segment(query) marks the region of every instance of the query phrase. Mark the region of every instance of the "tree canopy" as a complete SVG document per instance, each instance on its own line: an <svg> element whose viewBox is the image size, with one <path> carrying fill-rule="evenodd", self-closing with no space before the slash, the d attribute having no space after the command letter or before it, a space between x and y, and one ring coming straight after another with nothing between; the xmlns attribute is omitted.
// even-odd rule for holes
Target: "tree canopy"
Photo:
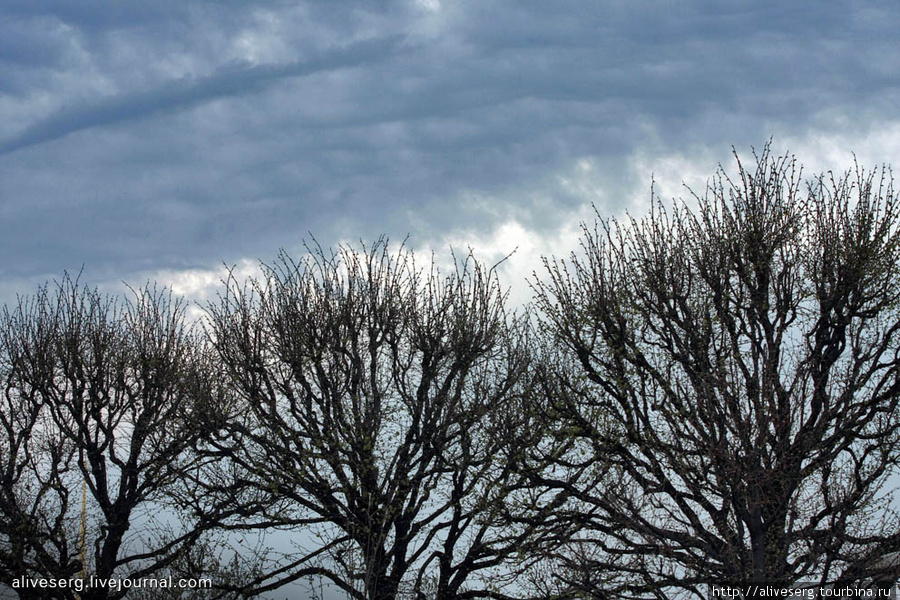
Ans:
<svg viewBox="0 0 900 600"><path fill-rule="evenodd" d="M557 554L570 589L641 597L679 590L704 596L708 582L825 583L873 577L896 578L897 564L883 557L900 549L900 524L888 480L897 469L900 389L900 233L900 208L887 170L821 175L804 182L793 158L771 156L768 148L748 167L737 156L734 176L721 169L703 194L670 206L656 200L649 215L620 222L602 219L583 230L581 251L564 260L546 260L546 277L536 282L538 313L567 369L548 370L548 415L569 424L571 433L590 445L591 460L604 465L610 484L559 482L578 503L582 529Z"/></svg>
<svg viewBox="0 0 900 600"><path fill-rule="evenodd" d="M198 439L194 401L211 383L210 363L196 332L184 320L185 303L152 286L132 290L132 296L121 303L66 277L54 288L48 286L4 312L0 321L0 368L4 397L0 419L5 438L0 456L0 570L9 582L17 577L36 576L58 580L94 575L99 578L152 576L193 550L214 523L209 518L185 519L175 499L187 480L185 472L203 458L192 451ZM29 590L32 596L92 599L122 598L125 591L95 587L78 594L70 588Z"/></svg>
<svg viewBox="0 0 900 600"><path fill-rule="evenodd" d="M231 278L219 303L211 308L211 337L236 398L233 413L219 417L220 428L210 440L211 450L224 460L244 494L234 500L253 507L266 526L304 528L313 534L274 570L259 577L256 590L270 589L302 576L324 576L353 598L386 600L403 596L444 598L507 597L502 580L510 576L511 558L535 540L541 524L514 523L505 517L526 484L510 458L519 442L520 405L528 387L529 352L526 323L506 314L504 295L494 271L466 255L449 274L440 274L432 262L420 268L408 250L392 251L385 239L367 248L340 247L334 254L315 247L298 262L285 254L248 288Z"/></svg>

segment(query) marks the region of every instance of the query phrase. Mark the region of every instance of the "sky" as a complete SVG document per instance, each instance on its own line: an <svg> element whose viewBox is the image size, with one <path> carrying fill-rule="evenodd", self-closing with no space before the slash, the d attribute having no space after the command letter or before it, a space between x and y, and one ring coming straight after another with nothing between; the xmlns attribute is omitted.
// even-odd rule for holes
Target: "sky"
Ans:
<svg viewBox="0 0 900 600"><path fill-rule="evenodd" d="M0 10L0 302L30 293L42 282L79 270L92 286L157 280L199 298L216 287L226 265L246 269L314 238L324 245L373 240L382 235L440 257L469 246L486 262L517 251L503 269L515 295L542 255L566 255L576 243L579 222L594 216L639 215L647 207L651 178L664 198L683 196L682 182L701 187L720 162L729 166L731 147L748 154L771 138L775 152L791 152L812 171L851 167L854 152L864 166L897 162L900 116L898 97L900 7L894 2L677 1L459 0L195 1L1 0Z"/></svg>
<svg viewBox="0 0 900 600"><path fill-rule="evenodd" d="M809 173L853 166L900 165L900 6L896 2L656 0L418 0L216 1L0 0L0 303L10 302L68 271L109 290L154 279L199 302L212 297L227 266L251 275L258 261L273 261L280 248L299 254L304 239L327 245L373 241L383 234L418 251L446 257L451 249L472 249L481 259L492 262L516 251L500 270L516 302L528 301L527 279L544 255L564 256L576 247L581 220L640 214L647 210L652 180L662 198L685 196L684 183L699 191L720 163L730 167L732 147L743 155L771 140L774 153L793 152Z"/></svg>

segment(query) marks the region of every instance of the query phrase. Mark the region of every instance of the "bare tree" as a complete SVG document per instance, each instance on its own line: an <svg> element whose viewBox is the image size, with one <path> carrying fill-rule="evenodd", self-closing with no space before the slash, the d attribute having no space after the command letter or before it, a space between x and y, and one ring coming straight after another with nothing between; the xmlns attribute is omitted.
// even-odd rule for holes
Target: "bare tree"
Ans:
<svg viewBox="0 0 900 600"><path fill-rule="evenodd" d="M545 377L547 406L536 406L564 425L605 475L587 477L567 450L557 462L573 479L565 480L546 469L536 471L536 481L568 490L581 528L557 553L561 588L588 597L665 597L669 594L706 595L708 582L852 582L864 577L897 579L897 562L883 557L900 549L900 521L887 479L897 473L900 388L900 206L887 170L818 176L805 183L794 158L772 158L768 146L750 169L737 160L736 178L720 169L703 196L670 208L655 200L650 216L621 223L603 220L583 231L581 251L567 260L547 260L546 278L535 285L544 327L559 352L557 364L575 368Z"/></svg>
<svg viewBox="0 0 900 600"><path fill-rule="evenodd" d="M149 286L133 291L133 299L121 304L66 277L54 290L43 288L35 297L21 301L14 310L4 312L1 331L5 400L0 420L10 439L3 455L2 524L3 569L9 574L59 578L87 575L102 580L148 577L168 567L201 538L214 522L208 519L185 523L171 494L188 480L183 474L200 460L193 451L199 431L195 423L195 398L209 398L212 378L201 341L184 322L183 303ZM78 594L85 600L123 597L126 590L94 585ZM82 527L82 485L86 487L88 522ZM73 597L72 589L54 589L51 598Z"/></svg>
<svg viewBox="0 0 900 600"><path fill-rule="evenodd" d="M23 355L37 355L47 351L54 331L43 323L30 323L31 329L27 336L13 336L8 326L11 320L8 314L0 339L0 373L3 379L3 398L0 410L0 426L3 432L0 457L0 575L4 583L12 583L17 578L38 576L67 579L76 575L82 568L78 544L79 525L72 510L81 498L77 494L77 466L75 446L60 434L40 396L13 367L21 361ZM32 597L53 597L57 591L35 589Z"/></svg>
<svg viewBox="0 0 900 600"><path fill-rule="evenodd" d="M283 254L261 279L246 286L231 278L219 304L211 307L211 337L221 357L223 371L238 397L230 414L212 415L208 443L220 471L205 478L232 485L217 484L224 507L229 497L244 515L235 527L272 526L294 532L295 548L261 575L253 587L262 592L304 577L324 577L355 599L507 597L512 566L536 539L537 523L513 523L508 514L527 494L515 464L529 360L525 323L504 313L504 296L494 272L468 256L447 276L440 275L432 262L421 270L405 248L392 254L385 239L372 245L327 252L317 247L297 261Z"/></svg>

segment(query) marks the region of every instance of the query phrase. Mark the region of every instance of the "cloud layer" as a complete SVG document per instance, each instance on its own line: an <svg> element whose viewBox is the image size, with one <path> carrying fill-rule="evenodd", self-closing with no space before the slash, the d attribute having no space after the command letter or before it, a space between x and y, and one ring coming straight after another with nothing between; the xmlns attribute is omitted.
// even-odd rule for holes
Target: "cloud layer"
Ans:
<svg viewBox="0 0 900 600"><path fill-rule="evenodd" d="M896 138L876 134L897 129L898 56L896 39L900 8L875 3L823 2L802 5L780 2L624 2L457 0L272 2L31 2L0 8L0 209L4 233L0 238L0 288L81 268L101 279L131 279L145 273L203 269L256 257L266 259L312 233L323 242L411 234L417 247L478 239L488 247L516 231L529 238L559 239L591 202L614 214L646 194L651 169L674 165L709 174L734 145L741 151L770 138L802 146L824 136L863 150L877 136L874 161L896 163ZM678 194L679 174L671 173L665 189Z"/></svg>

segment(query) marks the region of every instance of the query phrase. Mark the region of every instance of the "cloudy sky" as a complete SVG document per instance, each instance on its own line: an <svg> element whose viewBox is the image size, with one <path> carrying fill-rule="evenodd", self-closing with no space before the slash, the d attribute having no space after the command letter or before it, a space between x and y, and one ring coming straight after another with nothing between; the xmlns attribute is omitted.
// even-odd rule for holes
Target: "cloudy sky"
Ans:
<svg viewBox="0 0 900 600"><path fill-rule="evenodd" d="M222 267L272 259L280 247L295 251L312 234L324 244L388 235L423 250L470 246L488 260L520 248L507 268L510 285L525 277L541 254L571 251L579 220L590 217L592 203L605 215L642 212L653 175L665 197L683 194L681 181L701 185L734 146L743 153L773 137L776 151L791 150L811 170L848 168L854 151L862 164L900 163L899 6L896 2L673 1L449 0L192 1L0 0L0 297L4 301L64 272L83 270L91 283L160 279L187 294L200 294L220 277Z"/></svg>

